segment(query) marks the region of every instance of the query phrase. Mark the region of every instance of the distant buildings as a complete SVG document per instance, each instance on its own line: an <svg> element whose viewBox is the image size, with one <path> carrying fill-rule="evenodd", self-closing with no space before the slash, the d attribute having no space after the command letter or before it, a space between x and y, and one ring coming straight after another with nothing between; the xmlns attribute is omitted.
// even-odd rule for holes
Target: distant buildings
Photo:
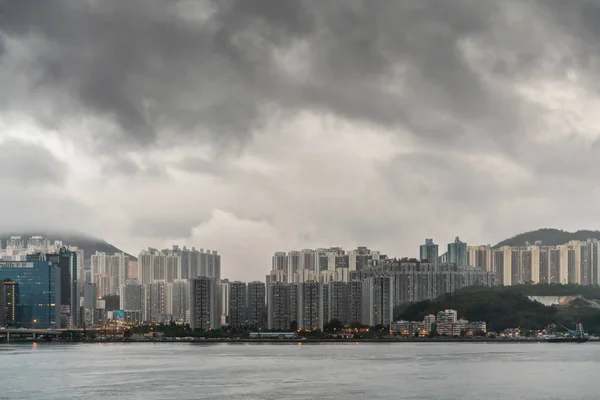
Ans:
<svg viewBox="0 0 600 400"><path fill-rule="evenodd" d="M391 323L390 328L392 334L403 336L425 336L430 335L453 336L480 336L485 334L487 330L487 325L485 321L478 321L472 322L458 318L457 310L440 310L436 315L426 315L423 321L395 321Z"/></svg>
<svg viewBox="0 0 600 400"><path fill-rule="evenodd" d="M437 264L438 260L438 245L433 242L433 239L425 239L425 244L420 246L420 261L431 262L429 263Z"/></svg>
<svg viewBox="0 0 600 400"><path fill-rule="evenodd" d="M216 251L189 249L185 247L181 249L175 245L172 249L160 250L150 248L141 252L138 258L138 271L139 279L142 284L147 284L155 280L163 280L171 282L177 279L191 279L199 277L207 277L220 280L221 274L220 256Z"/></svg>
<svg viewBox="0 0 600 400"><path fill-rule="evenodd" d="M463 267L450 263L436 265L407 259L398 260L392 259L382 262L377 266L352 273L352 280L363 281L370 277L386 276L392 278L394 305L414 302L436 298L441 294L453 292L469 286L495 286L495 274L470 267Z"/></svg>
<svg viewBox="0 0 600 400"><path fill-rule="evenodd" d="M446 262L450 263L454 263L460 266L469 266L468 262L467 243L460 241L459 237L456 237L454 242L448 244L447 258Z"/></svg>
<svg viewBox="0 0 600 400"><path fill-rule="evenodd" d="M272 258L272 269L266 279L267 283L298 283L314 281L318 281L322 283L333 280L348 280L349 272L363 269L378 263L380 259L385 258L380 252L371 250L366 247L359 247L355 250L345 251L337 246L332 248L304 249L300 251L276 252Z"/></svg>
<svg viewBox="0 0 600 400"><path fill-rule="evenodd" d="M528 283L572 283L586 285L600 285L600 242L594 238L586 241L572 241L562 245L550 246L539 243L521 246L493 248L489 246L468 246L468 264L494 273L498 284L507 286Z"/></svg>

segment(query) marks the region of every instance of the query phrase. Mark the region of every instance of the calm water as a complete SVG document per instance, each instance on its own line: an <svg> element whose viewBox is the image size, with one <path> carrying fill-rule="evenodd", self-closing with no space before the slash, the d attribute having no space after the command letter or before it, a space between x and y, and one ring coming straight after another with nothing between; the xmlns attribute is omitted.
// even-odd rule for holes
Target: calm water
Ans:
<svg viewBox="0 0 600 400"><path fill-rule="evenodd" d="M146 344L0 345L0 399L199 399L462 399L600 399L600 344L362 344L316 344L312 345L272 344L225 344L203 345L181 344Z"/></svg>

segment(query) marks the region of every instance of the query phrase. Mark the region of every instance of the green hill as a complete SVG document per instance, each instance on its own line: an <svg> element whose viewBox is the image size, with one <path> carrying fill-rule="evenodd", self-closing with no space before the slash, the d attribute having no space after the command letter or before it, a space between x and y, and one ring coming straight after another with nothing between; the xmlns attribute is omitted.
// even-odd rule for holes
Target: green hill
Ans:
<svg viewBox="0 0 600 400"><path fill-rule="evenodd" d="M529 299L527 295L549 296L580 295L589 299L600 299L600 288L572 285L551 285L523 285L508 287L501 286L490 288L472 287L453 293L444 294L436 299L423 301L403 306L396 309L395 315L396 319L411 320L422 320L426 314L436 314L439 310L450 309L457 310L459 318L475 321L487 321L488 331L501 331L507 328L514 328L518 327L524 330L533 330L542 329L553 323L557 323L570 327L577 318L581 318L587 331L600 333L600 309L589 306L584 302L575 302L568 306L556 306L548 307Z"/></svg>
<svg viewBox="0 0 600 400"><path fill-rule="evenodd" d="M586 230L580 230L575 232L571 232L555 229L545 228L523 233L502 241L495 245L496 248L503 246L524 246L528 242L532 244L537 241L541 241L545 245L559 245L564 244L572 240L579 240L584 241L587 239L600 239L600 231Z"/></svg>

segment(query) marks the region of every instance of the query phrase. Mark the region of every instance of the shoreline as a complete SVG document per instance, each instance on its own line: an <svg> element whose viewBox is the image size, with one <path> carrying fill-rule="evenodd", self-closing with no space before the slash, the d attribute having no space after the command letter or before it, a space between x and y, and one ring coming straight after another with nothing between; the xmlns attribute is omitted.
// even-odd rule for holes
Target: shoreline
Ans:
<svg viewBox="0 0 600 400"><path fill-rule="evenodd" d="M294 344L298 345L309 344L333 344L338 343L353 344L368 343L383 344L390 343L397 344L408 343L412 344L417 343L429 344L458 343L474 343L487 344L504 343L508 344L513 343L552 343L546 339L529 339L525 338L511 339L495 339L485 338L477 339L455 338L434 339L432 338L393 338L391 339L240 339L234 340L218 339L196 340L167 340L157 339L135 340L123 340L119 339L111 340L78 341L12 340L8 342L0 340L0 344L25 344L29 343L46 344L77 344L122 343L132 344L139 343L158 343L162 344L183 343L198 345L223 344ZM592 343L596 341L591 340Z"/></svg>

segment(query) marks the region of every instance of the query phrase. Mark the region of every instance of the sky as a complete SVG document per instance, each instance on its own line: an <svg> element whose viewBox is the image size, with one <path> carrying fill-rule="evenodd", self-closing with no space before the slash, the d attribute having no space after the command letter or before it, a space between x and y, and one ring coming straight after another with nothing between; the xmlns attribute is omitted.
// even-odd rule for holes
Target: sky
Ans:
<svg viewBox="0 0 600 400"><path fill-rule="evenodd" d="M391 256L418 256L418 245L430 236L443 247L457 236L470 244L492 244L521 232L547 227L571 230L597 228L600 221L600 141L600 17L600 1L582 0L505 1L271 0L218 1L132 0L0 0L0 138L1 230L73 230L97 236L133 254L148 246L163 247L179 244L220 251L224 276L244 280L262 279L270 269L272 252L321 247L366 245Z"/></svg>

